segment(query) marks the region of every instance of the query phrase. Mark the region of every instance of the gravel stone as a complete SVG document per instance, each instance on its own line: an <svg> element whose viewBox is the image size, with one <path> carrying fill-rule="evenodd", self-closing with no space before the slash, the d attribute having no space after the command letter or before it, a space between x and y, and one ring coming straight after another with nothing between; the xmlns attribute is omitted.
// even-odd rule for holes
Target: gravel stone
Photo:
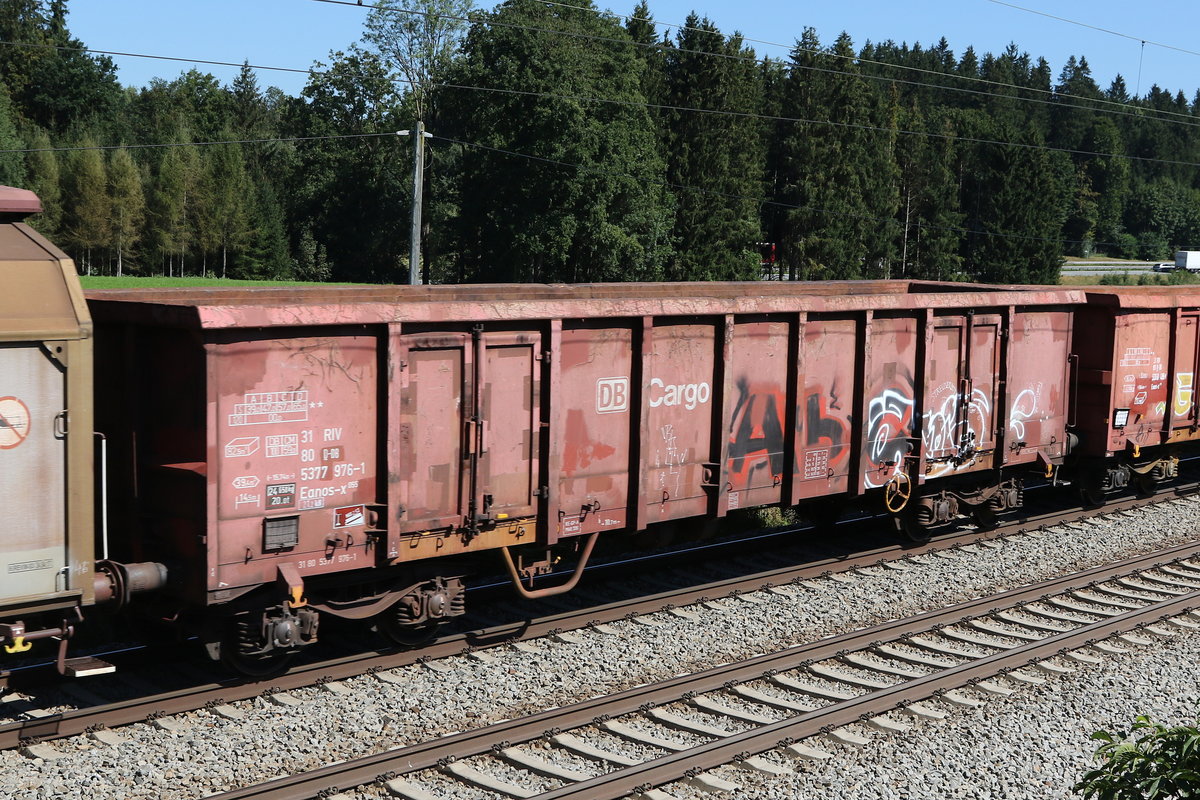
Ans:
<svg viewBox="0 0 1200 800"><path fill-rule="evenodd" d="M292 692L304 705L285 709L262 699L233 704L243 719L223 719L203 711L172 717L186 726L170 734L149 723L122 727L120 747L102 747L82 736L54 743L58 759L29 759L14 751L0 753L0 796L34 800L107 796L172 800L200 796L483 725L811 641L1194 539L1200 516L1200 501L1191 498L1126 515L1054 528L943 557L908 558L905 569L858 571L852 584L823 579L789 586L787 592L755 592L755 601L689 605L695 620L657 613L654 627L623 621L606 626L616 636L589 629L578 632L580 643L540 640L532 653L509 648L491 649L489 663L462 656L439 660L439 672L415 665L395 670L397 683L385 683L369 675L345 681L346 695L313 689ZM1104 659L1098 666L1064 661L1076 671L1035 686L1006 681L1017 693L1005 698L965 689L984 705L970 710L936 699L923 703L951 714L944 722L927 722L903 713L895 719L915 726L911 733L887 735L862 728L871 743L861 748L814 742L835 755L829 762L802 762L773 753L769 758L796 771L795 775L777 779L730 767L718 775L741 785L743 798L839 797L884 798L1065 798L1078 775L1092 764L1090 733L1098 727L1125 726L1140 712L1169 723L1184 720L1196 709L1200 635L1180 628L1180 635ZM435 771L411 779L433 794L452 800L487 796ZM663 753L595 729L582 729L575 734L599 747L647 759ZM763 692L816 706L826 704L760 680L751 684ZM704 740L632 718L628 721L674 741ZM725 693L720 700L769 715L786 714ZM380 786L345 791L370 800L387 796ZM669 788L678 797L704 797L698 790L682 785ZM1085 620L1086 614L1035 604L1057 615ZM1194 564L1195 583L1200 586L1200 564ZM964 642L946 646L969 653ZM1054 621L1029 615L1043 625Z"/></svg>

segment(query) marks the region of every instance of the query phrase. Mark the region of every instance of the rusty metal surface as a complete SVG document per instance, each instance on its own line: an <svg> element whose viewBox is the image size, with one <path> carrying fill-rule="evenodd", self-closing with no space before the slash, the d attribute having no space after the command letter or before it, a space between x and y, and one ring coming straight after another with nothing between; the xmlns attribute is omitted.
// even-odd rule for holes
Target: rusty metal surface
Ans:
<svg viewBox="0 0 1200 800"><path fill-rule="evenodd" d="M1176 296L1177 304L1155 294L1159 305L1124 303L1125 294L1088 296L1121 299L1121 304L1091 306L1080 311L1073 347L1080 357L1078 403L1078 415L1084 453L1099 456L1130 452L1165 443L1195 440L1198 436L1196 383L1200 313Z"/></svg>
<svg viewBox="0 0 1200 800"><path fill-rule="evenodd" d="M613 717L681 700L688 695L717 690L729 684L760 679L767 670L783 671L866 647L877 641L892 640L1063 591L1200 552L1199 544L1192 543L957 605L928 614L892 622L724 666L474 730L337 764L217 795L218 800L281 800L313 796L324 790L374 783L382 775L406 774L436 767L448 757L462 758L489 753L497 745L505 747L538 739L551 729L564 730L591 724L599 715ZM619 798L639 790L639 786L659 786L685 776L692 767L703 769L731 762L740 755L758 753L776 747L784 737L800 738L816 734L824 725L838 726L896 709L903 702L923 699L939 690L960 687L977 678L991 677L1006 666L1017 666L1058 653L1062 648L1076 647L1162 616L1190 611L1200 602L1200 592L1193 592L1151 605L1152 611L1135 610L911 680L694 747L540 794L547 800L570 797Z"/></svg>
<svg viewBox="0 0 1200 800"><path fill-rule="evenodd" d="M551 470L554 487L551 527L552 537L572 536L627 527L632 517L629 505L631 450L635 436L631 426L633 390L635 332L631 325L596 326L583 324L562 328L556 367L558 374L551 397L551 441L561 443L552 455L558 468Z"/></svg>
<svg viewBox="0 0 1200 800"><path fill-rule="evenodd" d="M646 520L650 523L703 515L709 510L709 494L704 485L715 482L714 468L705 466L714 462L714 382L718 359L715 347L724 340L724 325L712 322L655 325L651 332L652 348L643 366L643 399L649 435L641 454L647 480L641 498L646 507Z"/></svg>
<svg viewBox="0 0 1200 800"><path fill-rule="evenodd" d="M275 339L257 336L210 343L206 349L208 385L192 385L186 389L206 394L211 412L206 471L210 505L216 503L215 515L209 519L210 564L208 587L219 601L225 589L273 581L280 563L294 565L303 576L373 566L375 554L369 531L368 507L376 502L378 390L376 337L323 331L319 334ZM298 518L298 541L279 548L264 535L264 519Z"/></svg>
<svg viewBox="0 0 1200 800"><path fill-rule="evenodd" d="M1056 330L1070 321L1061 305L1080 298L1069 290L989 291L968 285L863 282L788 286L756 284L631 284L564 286L345 287L300 289L96 292L91 297L99 318L134 322L135 338L159 341L155 360L183 361L168 350L204 343L204 374L180 382L190 392L207 391L205 418L196 409L168 423L155 415L126 421L158 444L157 472L142 479L160 497L203 479L209 489L186 509L160 509L173 542L207 534L209 602L227 600L238 588L269 583L285 561L304 576L490 549L727 513L734 509L879 488L903 470L919 481L989 469L1009 427L1039 415L1041 442L1016 449L1016 462L1059 457L1066 434L1050 407L1062 393L1063 376L1027 369L1028 386L1008 381L1012 398L999 397L1005 351L1010 364L1032 359L1022 348L1063 347L1059 334L1017 336L1007 352L1001 342L1009 327L1054 314ZM280 515L299 517L299 542L282 550L266 548L263 527ZM173 323L200 328L174 339L155 334ZM206 441L203 454L190 445L171 455L171 441L185 442ZM378 531L369 524L373 512L385 515ZM272 334L256 326L286 325Z"/></svg>
<svg viewBox="0 0 1200 800"><path fill-rule="evenodd" d="M1055 463L1065 455L1067 423L1075 421L1069 417L1071 339L1073 315L1065 311L1020 311L1015 314L1011 332L1006 385L1007 429L1004 433L1007 444L1004 454L1005 463L1012 464L1035 460L1040 452Z"/></svg>
<svg viewBox="0 0 1200 800"><path fill-rule="evenodd" d="M1195 285L1180 285L1176 286L1132 286L1078 287L1079 291L1086 293L1088 303L1107 307L1163 309L1167 308L1200 307L1200 292Z"/></svg>
<svg viewBox="0 0 1200 800"><path fill-rule="evenodd" d="M7 215L23 216L42 212L42 207L40 200L36 194L30 190L7 186L0 186L0 214Z"/></svg>
<svg viewBox="0 0 1200 800"><path fill-rule="evenodd" d="M667 284L430 286L420 287L304 287L248 289L100 290L88 292L97 319L149 321L163 325L208 328L235 328L407 322L481 322L520 319L582 319L704 315L787 313L805 311L850 312L872 310L911 310L1083 303L1084 293L1075 290L1046 288L992 291L967 284L923 284L901 281L869 281L792 284L774 284L770 282Z"/></svg>

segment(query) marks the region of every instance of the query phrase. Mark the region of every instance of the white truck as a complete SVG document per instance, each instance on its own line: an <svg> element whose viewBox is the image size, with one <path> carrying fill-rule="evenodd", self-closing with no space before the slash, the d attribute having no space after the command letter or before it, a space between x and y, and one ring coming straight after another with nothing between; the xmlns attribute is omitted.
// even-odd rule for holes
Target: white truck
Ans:
<svg viewBox="0 0 1200 800"><path fill-rule="evenodd" d="M1200 272L1200 251L1177 251L1175 254L1175 265L1176 269L1185 269L1192 273Z"/></svg>

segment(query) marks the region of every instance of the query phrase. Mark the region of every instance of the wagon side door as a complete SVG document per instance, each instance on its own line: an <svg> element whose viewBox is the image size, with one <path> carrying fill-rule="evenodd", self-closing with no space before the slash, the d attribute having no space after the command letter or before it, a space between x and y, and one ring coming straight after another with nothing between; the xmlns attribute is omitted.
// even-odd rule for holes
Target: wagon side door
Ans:
<svg viewBox="0 0 1200 800"><path fill-rule="evenodd" d="M875 317L869 321L869 334L864 378L864 410L862 427L861 490L884 486L906 467L906 461L910 455L914 456L912 439L915 430L916 366L918 319L911 317Z"/></svg>
<svg viewBox="0 0 1200 800"><path fill-rule="evenodd" d="M989 455L995 450L996 413L998 384L1000 315L969 315L935 316L927 342L924 400L921 434L927 477L990 465Z"/></svg>
<svg viewBox="0 0 1200 800"><path fill-rule="evenodd" d="M1197 338L1200 331L1200 317L1196 311L1183 312L1176 321L1176 340L1171 391L1171 428L1189 428L1197 423L1197 411L1195 385L1197 358Z"/></svg>
<svg viewBox="0 0 1200 800"><path fill-rule="evenodd" d="M1069 311L1032 309L1018 311L1013 318L1007 361L1007 401L1005 453L1006 463L1020 463L1036 459L1039 452L1050 458L1064 456L1069 399L1068 382L1072 319Z"/></svg>
<svg viewBox="0 0 1200 800"><path fill-rule="evenodd" d="M717 326L711 322L674 322L654 326L653 331L653 351L647 355L643 391L648 429L645 456L647 521L651 523L707 514L709 510L709 494L707 488L716 476L712 472L720 466L713 464L713 391Z"/></svg>
<svg viewBox="0 0 1200 800"><path fill-rule="evenodd" d="M400 374L400 406L397 451L400 492L405 504L398 516L399 531L406 533L461 527L468 514L470 495L470 460L477 437L474 420L473 343L468 334L443 333L402 335L398 356L403 368Z"/></svg>
<svg viewBox="0 0 1200 800"><path fill-rule="evenodd" d="M476 522L485 523L534 516L536 512L536 498L539 464L541 369L540 335L536 333L495 332L479 336L476 356L478 425L473 426L476 439L472 447L477 453L474 487L474 513Z"/></svg>

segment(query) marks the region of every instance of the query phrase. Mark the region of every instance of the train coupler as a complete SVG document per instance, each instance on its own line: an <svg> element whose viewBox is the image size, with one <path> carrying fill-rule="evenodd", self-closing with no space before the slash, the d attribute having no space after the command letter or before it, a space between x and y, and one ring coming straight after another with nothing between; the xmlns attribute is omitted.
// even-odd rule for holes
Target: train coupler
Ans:
<svg viewBox="0 0 1200 800"><path fill-rule="evenodd" d="M2 646L6 654L13 654L27 652L32 646L31 642L26 640L24 623L19 622L5 624L0 624L0 643L8 642Z"/></svg>

